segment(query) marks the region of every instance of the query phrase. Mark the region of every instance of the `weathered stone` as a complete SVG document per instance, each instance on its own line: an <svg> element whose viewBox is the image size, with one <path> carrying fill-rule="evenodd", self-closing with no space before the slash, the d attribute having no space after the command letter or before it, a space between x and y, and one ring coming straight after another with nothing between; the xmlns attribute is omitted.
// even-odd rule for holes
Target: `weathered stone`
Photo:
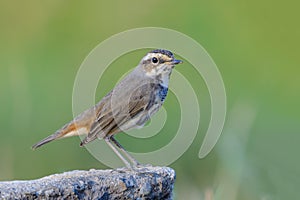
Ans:
<svg viewBox="0 0 300 200"><path fill-rule="evenodd" d="M35 180L0 182L0 198L3 199L99 199L103 200L116 199L172 199L172 194L175 178L175 172L173 169L166 167L151 167L147 166L132 170L123 168L110 170L98 170L80 171L78 170L52 175Z"/></svg>

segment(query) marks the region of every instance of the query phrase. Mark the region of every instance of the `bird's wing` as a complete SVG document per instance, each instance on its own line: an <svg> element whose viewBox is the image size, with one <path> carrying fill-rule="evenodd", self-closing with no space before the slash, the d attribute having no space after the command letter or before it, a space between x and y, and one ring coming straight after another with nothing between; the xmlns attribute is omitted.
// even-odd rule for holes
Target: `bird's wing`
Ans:
<svg viewBox="0 0 300 200"><path fill-rule="evenodd" d="M113 91L107 96L108 98L101 104L103 104L98 111L97 115L96 120L92 123L90 131L85 139L81 142L81 146L92 141L98 137L102 138L119 132L125 129L129 129L143 124L149 119L149 117L145 117L145 119L141 121L137 120L135 124L130 125L125 128L123 126L131 120L137 117L142 112L146 110L153 105L155 99L154 95L154 91L149 87L154 87L153 84L146 84L131 92L131 94L126 95L130 100L122 99L118 99L118 102L112 104L112 100ZM149 113L145 112L145 115Z"/></svg>

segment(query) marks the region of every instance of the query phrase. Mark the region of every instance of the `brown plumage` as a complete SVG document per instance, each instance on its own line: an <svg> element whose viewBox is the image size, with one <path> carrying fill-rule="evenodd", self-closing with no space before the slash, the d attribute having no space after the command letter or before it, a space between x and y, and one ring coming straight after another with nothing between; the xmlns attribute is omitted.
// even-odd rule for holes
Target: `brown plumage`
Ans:
<svg viewBox="0 0 300 200"><path fill-rule="evenodd" d="M126 159L119 155L117 151L113 146L111 142L121 150L135 166L137 163L114 138L113 135L122 131L128 130L132 128L143 126L150 118L162 105L167 94L169 78L174 65L181 63L181 61L174 59L172 52L165 50L153 50L146 55L135 69L116 85L114 89L110 92L99 102L96 105L79 115L72 121L64 126L53 134L49 136L32 146L33 150L47 143L57 139L78 135L86 134L87 135L80 145L82 146L98 138L103 139L108 143L128 167L130 166Z"/></svg>

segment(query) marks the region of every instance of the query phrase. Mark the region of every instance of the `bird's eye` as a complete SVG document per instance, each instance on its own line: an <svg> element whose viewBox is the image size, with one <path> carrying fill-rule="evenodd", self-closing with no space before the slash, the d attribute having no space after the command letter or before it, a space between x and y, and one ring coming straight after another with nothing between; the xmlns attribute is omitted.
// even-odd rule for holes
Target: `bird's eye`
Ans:
<svg viewBox="0 0 300 200"><path fill-rule="evenodd" d="M158 59L155 57L152 58L152 63L154 63L154 64L158 63Z"/></svg>

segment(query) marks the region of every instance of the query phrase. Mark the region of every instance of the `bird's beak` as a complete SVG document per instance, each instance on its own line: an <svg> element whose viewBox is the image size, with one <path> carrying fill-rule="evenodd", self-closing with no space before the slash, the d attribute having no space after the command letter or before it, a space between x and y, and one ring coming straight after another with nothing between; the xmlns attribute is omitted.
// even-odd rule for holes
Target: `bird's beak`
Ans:
<svg viewBox="0 0 300 200"><path fill-rule="evenodd" d="M172 62L172 64L176 65L179 64L183 63L183 61L181 60L174 59Z"/></svg>

